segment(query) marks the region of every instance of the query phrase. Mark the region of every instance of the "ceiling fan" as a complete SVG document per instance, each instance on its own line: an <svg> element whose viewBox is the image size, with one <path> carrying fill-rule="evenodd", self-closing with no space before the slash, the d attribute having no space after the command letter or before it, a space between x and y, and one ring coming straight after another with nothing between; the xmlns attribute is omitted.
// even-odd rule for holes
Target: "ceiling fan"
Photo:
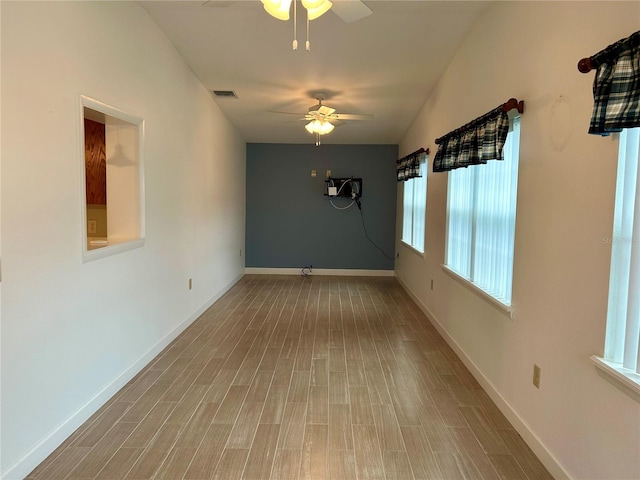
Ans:
<svg viewBox="0 0 640 480"><path fill-rule="evenodd" d="M307 36L305 44L305 49L310 52L309 28L309 22L318 18L328 11L331 10L346 23L351 23L362 19L372 14L372 10L368 7L360 0L300 0L301 6L307 13L306 18ZM298 49L297 32L297 8L298 0L260 0L266 12L273 17L279 20L288 21L290 17L290 11L293 10L293 37L292 48L294 51ZM227 7L235 2L231 1L210 0L206 0L200 5L210 7Z"/></svg>
<svg viewBox="0 0 640 480"><path fill-rule="evenodd" d="M322 102L328 98L327 92L319 91L312 95L319 102L310 107L300 120L307 122L305 129L310 133L316 135L316 146L320 146L320 136L330 133L337 126L341 126L347 121L359 121L372 119L374 115L368 114L361 114L339 113L333 108L322 104ZM300 116L300 113L272 111L274 113Z"/></svg>
<svg viewBox="0 0 640 480"><path fill-rule="evenodd" d="M332 2L331 10L340 18L347 23L355 22L370 15L373 11L360 0L333 0ZM204 0L201 6L212 7L228 7L236 1L213 0Z"/></svg>

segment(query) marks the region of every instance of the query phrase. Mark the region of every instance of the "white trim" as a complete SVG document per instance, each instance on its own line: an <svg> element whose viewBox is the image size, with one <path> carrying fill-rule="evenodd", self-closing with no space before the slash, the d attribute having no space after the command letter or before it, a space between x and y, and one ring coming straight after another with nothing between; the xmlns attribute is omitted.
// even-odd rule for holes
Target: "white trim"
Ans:
<svg viewBox="0 0 640 480"><path fill-rule="evenodd" d="M102 102L82 94L80 94L80 97L82 108L87 107L91 109L133 125L142 125L144 120L143 118L132 115L124 111Z"/></svg>
<svg viewBox="0 0 640 480"><path fill-rule="evenodd" d="M514 409L455 340L447 331L432 313L398 275L397 279L400 284L458 356L492 400L551 474L557 480L575 480L540 439L526 422Z"/></svg>
<svg viewBox="0 0 640 480"><path fill-rule="evenodd" d="M143 247L145 243L145 238L138 238L140 239L135 239L109 245L84 252L82 258L83 263L86 263L95 260L138 248Z"/></svg>
<svg viewBox="0 0 640 480"><path fill-rule="evenodd" d="M159 354L169 344L208 309L212 305L233 287L244 275L241 274L225 286L217 293L199 307L155 345L145 353L135 362L111 381L84 404L63 421L4 472L0 476L4 480L18 480L25 477L45 459L77 429Z"/></svg>
<svg viewBox="0 0 640 480"><path fill-rule="evenodd" d="M599 371L597 372L605 375L601 375L616 387L626 393L637 402L640 402L640 375L622 367L621 364L610 362L599 356L593 355L590 358Z"/></svg>
<svg viewBox="0 0 640 480"><path fill-rule="evenodd" d="M444 272L452 278L458 283L473 292L502 313L509 317L512 321L514 312L513 306L507 305L503 303L484 290L460 275L446 265L441 265Z"/></svg>
<svg viewBox="0 0 640 480"><path fill-rule="evenodd" d="M380 277L395 276L394 270L375 270L353 269L319 269L313 268L310 275L329 276L376 276ZM245 274L270 275L302 275L302 271L303 267L297 268L271 268L245 267Z"/></svg>
<svg viewBox="0 0 640 480"><path fill-rule="evenodd" d="M405 248L419 256L423 258L425 258L425 252L422 252L406 242L400 238L401 246L402 244Z"/></svg>

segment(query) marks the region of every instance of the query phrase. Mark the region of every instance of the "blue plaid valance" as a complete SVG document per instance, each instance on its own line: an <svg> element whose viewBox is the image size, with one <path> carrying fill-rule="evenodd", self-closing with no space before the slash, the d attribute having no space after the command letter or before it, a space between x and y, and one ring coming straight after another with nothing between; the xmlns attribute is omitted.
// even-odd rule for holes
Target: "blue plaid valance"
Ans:
<svg viewBox="0 0 640 480"><path fill-rule="evenodd" d="M478 164L485 164L490 160L503 160L502 151L509 129L509 119L506 104L497 108L436 140L439 147L433 162L433 172L442 172ZM517 100L511 99L515 103L513 108L521 108L522 102L518 104Z"/></svg>
<svg viewBox="0 0 640 480"><path fill-rule="evenodd" d="M424 161L427 154L428 154L428 150L420 149L396 161L397 181L405 181L413 178L420 177L420 164Z"/></svg>
<svg viewBox="0 0 640 480"><path fill-rule="evenodd" d="M640 126L640 30L630 36L611 45L590 58L590 66L597 69L593 85L594 107L589 129L590 134L608 135L613 132L618 132L625 128L631 128Z"/></svg>

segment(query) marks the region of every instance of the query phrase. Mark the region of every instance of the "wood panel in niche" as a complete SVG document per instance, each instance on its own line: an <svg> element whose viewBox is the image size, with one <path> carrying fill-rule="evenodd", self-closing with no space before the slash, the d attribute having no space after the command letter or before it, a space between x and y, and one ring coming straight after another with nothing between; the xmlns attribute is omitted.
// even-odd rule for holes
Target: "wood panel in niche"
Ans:
<svg viewBox="0 0 640 480"><path fill-rule="evenodd" d="M85 167L86 189L86 204L90 204L107 205L106 190L106 144L105 125L85 118L84 121L85 139Z"/></svg>

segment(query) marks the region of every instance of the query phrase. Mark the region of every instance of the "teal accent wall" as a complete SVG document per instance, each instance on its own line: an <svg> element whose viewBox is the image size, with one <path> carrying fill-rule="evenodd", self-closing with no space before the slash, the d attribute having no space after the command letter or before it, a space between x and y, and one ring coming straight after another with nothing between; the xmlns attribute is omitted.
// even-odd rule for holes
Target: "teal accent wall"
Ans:
<svg viewBox="0 0 640 480"><path fill-rule="evenodd" d="M328 269L351 269L394 270L396 209L396 188L395 162L398 157L398 145L316 145L283 144L247 144L246 201L246 267L269 268L300 268L311 265L315 268ZM361 202L363 215L355 204L344 211L333 207L325 193L326 169L331 170L332 177L362 177L363 187ZM336 198L332 201L340 208L351 203L348 199ZM388 258L367 239L363 226L362 217L369 237L392 259ZM317 171L316 177L311 176L312 169Z"/></svg>

